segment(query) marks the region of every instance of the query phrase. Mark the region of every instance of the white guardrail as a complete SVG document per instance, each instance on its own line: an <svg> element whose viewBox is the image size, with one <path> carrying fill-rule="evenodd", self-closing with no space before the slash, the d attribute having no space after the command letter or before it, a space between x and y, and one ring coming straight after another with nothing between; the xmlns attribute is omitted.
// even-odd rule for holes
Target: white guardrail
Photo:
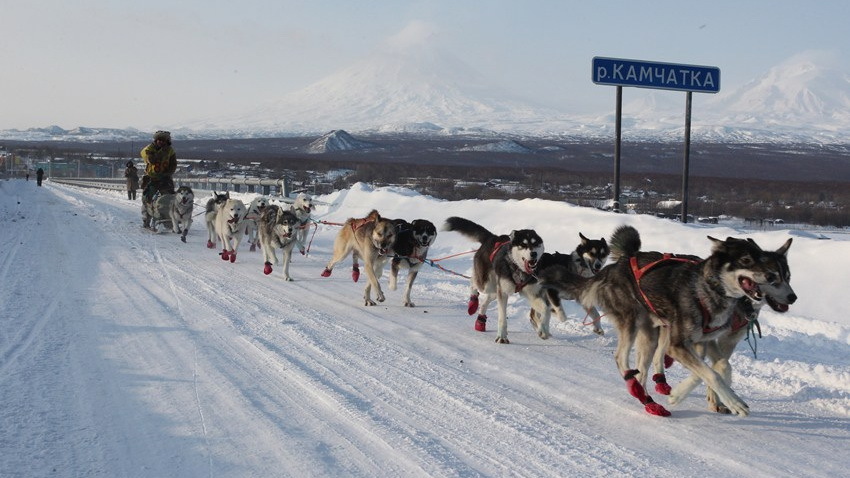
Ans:
<svg viewBox="0 0 850 478"><path fill-rule="evenodd" d="M229 191L238 192L258 193L267 196L275 196L288 197L291 190L290 182L287 178L275 179L235 178L208 178L174 178L175 187L186 186L196 189L223 192ZM126 190L126 180L122 178L64 178L50 177L49 181L57 183L82 187L121 190Z"/></svg>

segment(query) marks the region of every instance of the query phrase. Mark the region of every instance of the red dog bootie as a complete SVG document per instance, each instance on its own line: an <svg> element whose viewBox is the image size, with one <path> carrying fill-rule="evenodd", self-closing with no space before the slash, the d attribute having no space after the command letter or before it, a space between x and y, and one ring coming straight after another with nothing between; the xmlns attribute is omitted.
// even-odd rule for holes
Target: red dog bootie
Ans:
<svg viewBox="0 0 850 478"><path fill-rule="evenodd" d="M267 275L271 274L273 270L272 268L272 264L269 262L265 262L263 273L266 275Z"/></svg>
<svg viewBox="0 0 850 478"><path fill-rule="evenodd" d="M325 268L321 274L322 277L330 277L332 273L332 270L327 268Z"/></svg>
<svg viewBox="0 0 850 478"><path fill-rule="evenodd" d="M487 316L482 314L480 314L476 319L474 326L474 329L479 332L485 332L486 330L486 324Z"/></svg>
<svg viewBox="0 0 850 478"><path fill-rule="evenodd" d="M468 303L468 315L473 315L477 312L479 305L479 297L476 293L470 296Z"/></svg>
<svg viewBox="0 0 850 478"><path fill-rule="evenodd" d="M223 250L220 255L221 255L221 259L226 261L229 260L229 256L230 254L228 250L227 249L223 249Z"/></svg>
<svg viewBox="0 0 850 478"><path fill-rule="evenodd" d="M674 361L674 359L668 355L665 354L664 359L664 367L665 369L669 368L673 365Z"/></svg>
<svg viewBox="0 0 850 478"><path fill-rule="evenodd" d="M206 247L211 249L215 248L215 243L211 242L213 241L208 240L207 243Z"/></svg>
<svg viewBox="0 0 850 478"><path fill-rule="evenodd" d="M624 378L626 381L627 389L631 395L641 401L644 406L647 413L658 416L666 417L672 415L663 406L655 402L651 397L647 395L643 386L639 383L635 377L638 371L633 369L634 370L629 370L624 374Z"/></svg>
<svg viewBox="0 0 850 478"><path fill-rule="evenodd" d="M664 374L660 373L657 373L652 376L652 380L656 383L655 388L656 392L662 395L670 395L671 391L671 388L667 382Z"/></svg>
<svg viewBox="0 0 850 478"><path fill-rule="evenodd" d="M358 282L360 275L359 267L356 265L352 267L352 279L354 282Z"/></svg>
<svg viewBox="0 0 850 478"><path fill-rule="evenodd" d="M231 263L235 263L236 259L236 251L234 251L230 253L229 259Z"/></svg>

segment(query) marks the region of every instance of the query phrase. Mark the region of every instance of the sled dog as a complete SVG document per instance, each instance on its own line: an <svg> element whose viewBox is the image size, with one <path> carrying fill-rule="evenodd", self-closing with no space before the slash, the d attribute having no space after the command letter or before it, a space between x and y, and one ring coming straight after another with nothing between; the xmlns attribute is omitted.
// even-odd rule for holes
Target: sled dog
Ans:
<svg viewBox="0 0 850 478"><path fill-rule="evenodd" d="M264 196L254 197L247 207L247 213L245 221L245 234L250 245L249 251L255 252L259 242L258 231L258 221L260 216L263 211L269 204L268 199Z"/></svg>
<svg viewBox="0 0 850 478"><path fill-rule="evenodd" d="M217 237L222 242L222 252L220 253L222 260L228 260L232 263L236 261L236 257L239 244L243 238L245 229L245 217L247 213L247 208L241 200L237 199L227 199L225 202L217 207L214 224Z"/></svg>
<svg viewBox="0 0 850 478"><path fill-rule="evenodd" d="M593 276L604 266L609 254L609 247L604 237L599 239L589 239L579 232L580 243L571 254L562 254L557 251L553 254L547 253L543 254L538 264L538 272L551 266L558 265L567 269L572 273L587 277ZM561 299L573 300L572 296L559 294L554 288L544 289L546 297L562 323L568 319L561 305ZM600 323L600 314L594 306L585 311L592 321L593 327L593 332L599 335L605 335ZM532 322L536 323L536 316L532 309L530 316Z"/></svg>
<svg viewBox="0 0 850 478"><path fill-rule="evenodd" d="M468 304L468 315L478 313L475 324L475 331L486 331L487 307L496 298L498 307L498 315L496 343L508 344L506 311L508 298L512 293L520 293L528 299L540 320L535 324L538 336L543 339L548 339L550 335L549 327L550 309L543 296L535 275L537 264L544 251L543 239L532 229L513 230L509 235L495 235L483 227L467 219L459 217L451 217L446 220L443 230L455 231L481 244L474 256L470 298ZM483 294L484 298L479 303L479 294Z"/></svg>
<svg viewBox="0 0 850 478"><path fill-rule="evenodd" d="M732 386L732 369L729 360L737 344L746 337L753 323L756 325L760 309L765 304L778 313L786 313L797 298L790 284L791 273L787 260L787 253L792 241L790 237L777 251L763 251L760 260L762 267L766 270L765 277L768 283L758 285L765 299L760 303L754 303L747 297L739 299L738 309L729 327L720 331L714 339L693 344L699 356L709 359L713 368L722 378L727 385ZM669 394L670 404L680 403L702 380L692 372L687 378L675 386ZM709 411L728 414L732 411L724 404L713 389L708 388L706 395Z"/></svg>
<svg viewBox="0 0 850 478"><path fill-rule="evenodd" d="M646 393L645 386L650 362L664 350L714 391L721 402L733 413L744 416L750 412L747 404L731 389L718 372L707 365L694 349L695 344L710 342L721 336L730 328L741 298L745 297L757 304L765 298L761 287L774 281L778 271L765 258L765 253L754 241L729 237L723 241L708 236L712 244L712 253L705 261L695 257L640 251L641 240L637 230L630 226L620 226L611 237L611 257L614 262L592 277L586 278L570 273L561 267L551 267L541 272L539 279L544 287L553 287L575 297L584 308L598 307L604 310L618 332L616 363L631 395L643 403L647 413L669 417L669 412ZM636 350L637 370L629 366L629 355L634 346Z"/></svg>
<svg viewBox="0 0 850 478"><path fill-rule="evenodd" d="M302 255L306 253L305 249L307 242L311 218L311 214L314 207L312 198L308 195L304 193L299 193L292 205L291 209L298 219L299 223L296 236L296 240L299 250Z"/></svg>
<svg viewBox="0 0 850 478"><path fill-rule="evenodd" d="M391 220L382 218L376 210L372 210L365 218L349 218L344 224L335 239L333 257L327 264L321 275L328 278L331 274L334 266L346 258L351 253L353 257L353 268L352 277L355 282L359 279L359 258L363 259L368 279L364 293L364 302L366 306L376 305L371 298L371 288L375 289L377 302L383 302L385 297L379 283L379 279L389 258L396 239L396 230Z"/></svg>
<svg viewBox="0 0 850 478"><path fill-rule="evenodd" d="M170 215L173 232L181 234L181 241L185 243L187 235L193 221L192 216L194 208L194 194L191 188L187 186L180 186L176 190L170 211Z"/></svg>
<svg viewBox="0 0 850 478"><path fill-rule="evenodd" d="M411 300L410 296L412 285L427 257L428 250L436 238L437 232L435 225L426 219L416 219L409 223L403 219L393 219L397 234L394 248L394 255L391 262L389 285L390 290L396 290L399 269L403 266L409 267L403 298L403 306L408 307L416 306Z"/></svg>
<svg viewBox="0 0 850 478"><path fill-rule="evenodd" d="M289 267L293 248L295 244L295 235L298 225L298 220L294 213L277 205L269 205L263 209L258 219L259 239L261 248L264 258L264 274L269 275L272 271L272 263L279 264L275 249L281 249L283 254L283 273L285 281L292 281L289 271Z"/></svg>
<svg viewBox="0 0 850 478"><path fill-rule="evenodd" d="M207 228L208 234L207 248L215 249L218 238L215 227L215 220L217 212L220 206L224 204L230 197L228 192L222 194L212 191L212 197L207 202L205 212L205 223Z"/></svg>

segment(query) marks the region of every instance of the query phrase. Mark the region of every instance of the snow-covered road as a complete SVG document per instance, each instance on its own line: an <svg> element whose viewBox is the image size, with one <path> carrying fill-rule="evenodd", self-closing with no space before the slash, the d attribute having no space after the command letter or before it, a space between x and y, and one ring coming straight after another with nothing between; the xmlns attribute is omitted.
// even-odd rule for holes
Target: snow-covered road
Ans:
<svg viewBox="0 0 850 478"><path fill-rule="evenodd" d="M205 247L204 226L198 217L185 245L172 233L151 234L140 229L139 205L113 192L12 180L0 182L0 238L4 247L0 262L0 476L214 477L329 476L842 476L850 466L850 320L818 316L822 301L846 302L842 297L802 282L821 276L815 267L848 265L850 242L796 238L790 252L795 287L802 300L785 316L765 311L758 360L743 343L733 358L736 389L752 408L750 417L721 416L706 411L701 387L666 419L648 415L626 392L613 361L614 332L606 322L604 338L593 335L571 303L574 322L553 325L553 339L540 341L526 320L527 304L517 298L509 305L511 345L495 345L492 332L476 333L466 312L467 280L434 268L423 270L413 290L414 309L401 306L401 291L387 291L387 301L375 307L362 306L363 281L354 284L342 264L329 279L320 277L337 229L331 225L320 225L308 256L295 255L291 282L283 281L279 267L270 277L262 274L262 254L241 248L235 265ZM403 190L373 190L360 186L325 197L317 215L333 222L364 215L374 206L388 217L429 218L439 226L447 215L462 215L503 233L518 227L537 226L549 250L570 251L582 230L586 235L606 235L626 219L649 238L644 244L704 255L708 247L705 229L649 218L618 216L547 201L440 201ZM443 257L476 247L455 233L440 232L430 257ZM462 274L470 271L471 256L460 255L441 264ZM779 232L755 236L763 247L779 247L787 235ZM669 373L673 383L685 376L678 364ZM832 279L847 284L847 267ZM733 232L722 229L707 232L722 237Z"/></svg>

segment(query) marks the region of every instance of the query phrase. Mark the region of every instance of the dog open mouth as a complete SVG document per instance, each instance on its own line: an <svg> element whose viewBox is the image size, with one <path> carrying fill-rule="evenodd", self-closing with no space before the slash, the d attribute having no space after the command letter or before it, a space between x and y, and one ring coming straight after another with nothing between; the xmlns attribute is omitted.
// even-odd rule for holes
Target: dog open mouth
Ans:
<svg viewBox="0 0 850 478"><path fill-rule="evenodd" d="M757 283L750 278L745 276L739 276L738 281L739 285L749 298L757 302L759 302L763 299L763 295Z"/></svg>
<svg viewBox="0 0 850 478"><path fill-rule="evenodd" d="M535 260L525 260L524 263L524 268L526 273L529 274L533 274L534 271L539 261Z"/></svg>
<svg viewBox="0 0 850 478"><path fill-rule="evenodd" d="M774 311L782 313L787 312L790 308L788 304L782 304L773 299L769 294L765 298L767 303Z"/></svg>

